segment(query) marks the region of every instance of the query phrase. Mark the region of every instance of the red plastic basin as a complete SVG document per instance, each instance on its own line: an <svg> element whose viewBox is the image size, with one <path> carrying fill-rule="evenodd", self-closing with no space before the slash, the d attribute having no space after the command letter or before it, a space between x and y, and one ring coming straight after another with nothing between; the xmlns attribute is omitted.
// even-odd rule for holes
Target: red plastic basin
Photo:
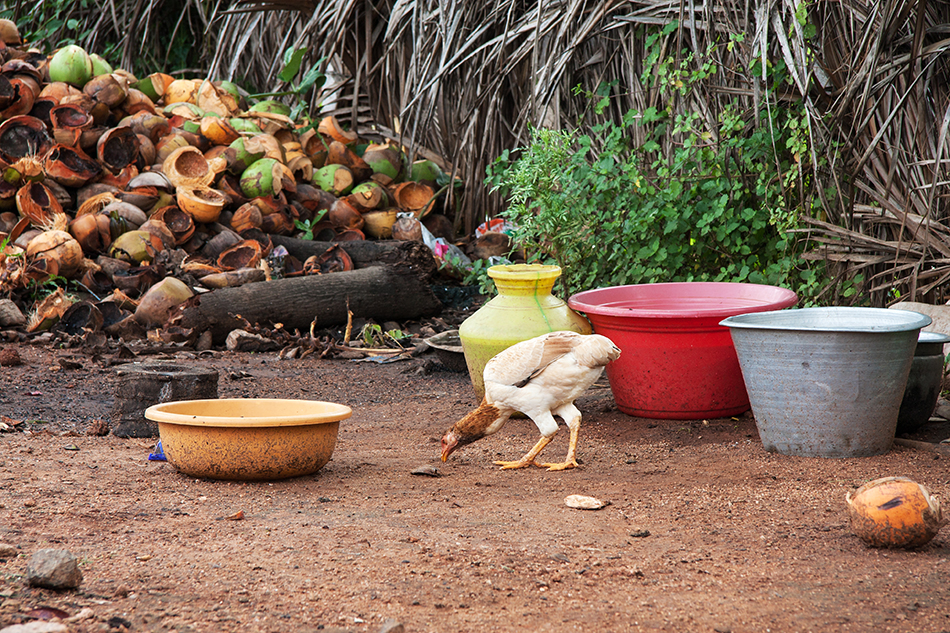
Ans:
<svg viewBox="0 0 950 633"><path fill-rule="evenodd" d="M618 409L630 415L662 419L696 419L726 417L742 413L751 408L729 329L718 324L726 317L742 314L783 309L795 305L798 296L791 290L767 285L721 282L685 282L620 286L596 289L575 294L568 301L569 307L588 316L595 332L611 339L622 351L620 358L607 366L607 374Z"/></svg>

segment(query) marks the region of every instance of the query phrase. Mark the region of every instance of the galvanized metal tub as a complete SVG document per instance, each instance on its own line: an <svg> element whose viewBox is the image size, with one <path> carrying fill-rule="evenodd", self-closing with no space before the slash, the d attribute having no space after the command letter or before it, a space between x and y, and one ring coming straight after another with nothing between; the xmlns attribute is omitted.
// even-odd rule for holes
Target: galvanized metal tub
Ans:
<svg viewBox="0 0 950 633"><path fill-rule="evenodd" d="M930 317L909 311L851 307L826 307L756 313L729 317L720 323L730 329L761 440L766 450L788 455L823 457L861 457L886 453L892 445L900 407L920 329L932 323Z"/></svg>
<svg viewBox="0 0 950 633"><path fill-rule="evenodd" d="M935 411L942 385L945 360L943 349L945 344L950 343L950 336L938 332L920 331L907 383L899 410L896 434L912 433L925 424Z"/></svg>

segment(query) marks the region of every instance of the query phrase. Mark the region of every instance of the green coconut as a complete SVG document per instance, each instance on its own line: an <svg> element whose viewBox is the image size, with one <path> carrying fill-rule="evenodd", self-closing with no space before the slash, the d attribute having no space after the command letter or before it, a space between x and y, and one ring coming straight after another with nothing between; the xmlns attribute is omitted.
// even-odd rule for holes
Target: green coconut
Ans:
<svg viewBox="0 0 950 633"><path fill-rule="evenodd" d="M284 115L285 116L290 116L291 112L291 108L282 102L274 100L266 100L253 105L249 109L250 112L259 112Z"/></svg>
<svg viewBox="0 0 950 633"><path fill-rule="evenodd" d="M161 73L153 73L148 76L133 83L132 87L139 90L148 96L153 102L157 102L164 94L165 86L165 82Z"/></svg>
<svg viewBox="0 0 950 633"><path fill-rule="evenodd" d="M272 158L263 158L256 161L245 169L240 179L241 192L248 198L254 198L273 194L275 190L274 180L280 178L279 171L280 167L278 161Z"/></svg>
<svg viewBox="0 0 950 633"><path fill-rule="evenodd" d="M199 134L201 130L200 126L200 122L191 120L184 120L181 125L181 129L187 132L194 134Z"/></svg>
<svg viewBox="0 0 950 633"><path fill-rule="evenodd" d="M93 53L89 55L93 65L93 76L97 77L101 75L110 74L114 72L112 65L98 54Z"/></svg>
<svg viewBox="0 0 950 633"><path fill-rule="evenodd" d="M411 167L410 180L414 181L431 182L436 182L444 173L437 164L430 160L416 160Z"/></svg>
<svg viewBox="0 0 950 633"><path fill-rule="evenodd" d="M64 82L80 88L84 86L94 75L94 68L93 61L83 48L75 45L68 45L58 50L49 61L48 70L51 82Z"/></svg>
<svg viewBox="0 0 950 633"><path fill-rule="evenodd" d="M372 168L374 173L380 173L385 175L394 180L398 179L402 171L403 163L399 152L390 148L385 148L381 149L371 149L366 151L361 158Z"/></svg>
<svg viewBox="0 0 950 633"><path fill-rule="evenodd" d="M330 164L315 170L312 179L313 185L338 197L347 194L352 190L354 183L354 177L351 171L345 166L337 164Z"/></svg>
<svg viewBox="0 0 950 633"><path fill-rule="evenodd" d="M240 100L241 96L239 86L231 81L223 80L216 83L217 87L227 92L233 96L235 100Z"/></svg>
<svg viewBox="0 0 950 633"><path fill-rule="evenodd" d="M244 134L251 134L255 135L261 133L261 128L252 120L244 118L232 118L228 120L237 132Z"/></svg>
<svg viewBox="0 0 950 633"><path fill-rule="evenodd" d="M389 196L386 193L385 188L375 182L369 181L358 185L353 188L350 194L350 199L357 202L359 206L368 209L373 209L382 208L390 206Z"/></svg>
<svg viewBox="0 0 950 633"><path fill-rule="evenodd" d="M199 120L207 113L195 104L184 102L177 102L168 105L163 109L163 114L169 117L176 115L182 116L187 119Z"/></svg>
<svg viewBox="0 0 950 633"><path fill-rule="evenodd" d="M253 152L247 150L244 138L239 138L232 142L229 147L235 150L235 158L229 169L234 175L241 175L251 165L263 158L265 151Z"/></svg>

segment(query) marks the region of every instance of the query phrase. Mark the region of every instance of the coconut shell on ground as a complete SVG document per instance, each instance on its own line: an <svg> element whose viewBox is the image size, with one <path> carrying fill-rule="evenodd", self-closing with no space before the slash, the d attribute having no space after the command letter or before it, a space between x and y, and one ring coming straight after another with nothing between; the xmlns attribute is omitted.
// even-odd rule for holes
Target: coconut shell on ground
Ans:
<svg viewBox="0 0 950 633"><path fill-rule="evenodd" d="M193 296L194 292L183 282L173 277L167 277L151 287L141 300L135 311L135 319L146 326L161 325L167 321L169 311Z"/></svg>
<svg viewBox="0 0 950 633"><path fill-rule="evenodd" d="M846 496L851 526L854 533L871 547L908 548L921 546L933 539L944 524L939 501L931 496L927 488L906 477L885 477L867 483Z"/></svg>

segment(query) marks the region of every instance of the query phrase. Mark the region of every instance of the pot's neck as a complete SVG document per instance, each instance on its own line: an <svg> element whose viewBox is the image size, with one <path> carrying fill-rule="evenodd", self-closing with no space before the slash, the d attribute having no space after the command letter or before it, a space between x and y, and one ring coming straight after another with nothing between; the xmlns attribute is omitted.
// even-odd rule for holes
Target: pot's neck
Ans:
<svg viewBox="0 0 950 633"><path fill-rule="evenodd" d="M510 296L530 296L551 294L554 284L554 279L536 279L512 280L495 280L495 284L498 290L499 295Z"/></svg>

